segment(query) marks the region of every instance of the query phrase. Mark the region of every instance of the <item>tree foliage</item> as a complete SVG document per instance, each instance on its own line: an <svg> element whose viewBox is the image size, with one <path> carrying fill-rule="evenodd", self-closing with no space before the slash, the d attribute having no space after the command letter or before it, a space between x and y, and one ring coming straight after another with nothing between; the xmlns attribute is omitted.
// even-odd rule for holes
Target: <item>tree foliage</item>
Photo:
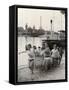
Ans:
<svg viewBox="0 0 69 90"><path fill-rule="evenodd" d="M63 14L64 16L65 12L64 10L59 11L62 13L60 14Z"/></svg>
<svg viewBox="0 0 69 90"><path fill-rule="evenodd" d="M25 30L21 27L18 28L18 33L20 34L21 32L21 35L28 35L34 37L39 37L37 36L42 35L46 32L42 29L37 29L33 28L33 29L30 27L29 27L26 29Z"/></svg>

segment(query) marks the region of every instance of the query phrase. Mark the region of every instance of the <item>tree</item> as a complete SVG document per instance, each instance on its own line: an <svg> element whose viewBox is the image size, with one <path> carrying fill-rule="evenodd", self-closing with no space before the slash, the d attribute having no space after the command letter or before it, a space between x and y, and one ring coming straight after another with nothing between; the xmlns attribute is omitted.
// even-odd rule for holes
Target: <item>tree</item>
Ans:
<svg viewBox="0 0 69 90"><path fill-rule="evenodd" d="M66 11L62 10L59 12L64 15L66 13L64 12Z"/></svg>

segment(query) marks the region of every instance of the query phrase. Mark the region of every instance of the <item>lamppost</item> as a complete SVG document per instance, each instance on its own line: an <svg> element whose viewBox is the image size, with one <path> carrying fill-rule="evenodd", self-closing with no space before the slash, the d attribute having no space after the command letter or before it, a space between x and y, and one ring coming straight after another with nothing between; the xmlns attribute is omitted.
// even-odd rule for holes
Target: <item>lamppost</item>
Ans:
<svg viewBox="0 0 69 90"><path fill-rule="evenodd" d="M42 16L40 16L40 29L42 29Z"/></svg>
<svg viewBox="0 0 69 90"><path fill-rule="evenodd" d="M35 43L34 44L35 40L35 37L33 36L33 47ZM33 33L34 35L35 29L35 24L33 27Z"/></svg>
<svg viewBox="0 0 69 90"><path fill-rule="evenodd" d="M52 19L50 20L51 26L51 38L53 38L53 34L52 36L53 33L52 30L52 26L53 20Z"/></svg>
<svg viewBox="0 0 69 90"><path fill-rule="evenodd" d="M27 33L28 25L26 23L25 27L26 33L25 40L26 38L26 47L27 45Z"/></svg>

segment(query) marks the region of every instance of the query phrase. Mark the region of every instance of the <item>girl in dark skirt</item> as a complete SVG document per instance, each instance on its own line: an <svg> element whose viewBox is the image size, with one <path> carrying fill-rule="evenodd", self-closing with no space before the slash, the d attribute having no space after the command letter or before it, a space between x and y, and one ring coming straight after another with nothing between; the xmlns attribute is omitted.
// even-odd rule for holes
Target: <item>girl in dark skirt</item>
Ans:
<svg viewBox="0 0 69 90"><path fill-rule="evenodd" d="M33 75L34 65L35 53L35 47L33 45L33 49L30 45L28 45L29 51L28 53L29 57L29 67Z"/></svg>

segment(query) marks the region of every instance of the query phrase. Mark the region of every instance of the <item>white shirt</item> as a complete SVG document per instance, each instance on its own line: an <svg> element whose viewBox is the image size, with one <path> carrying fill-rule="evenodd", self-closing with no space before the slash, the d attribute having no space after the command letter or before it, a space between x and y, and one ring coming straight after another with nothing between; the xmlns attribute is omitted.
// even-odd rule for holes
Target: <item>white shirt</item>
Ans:
<svg viewBox="0 0 69 90"><path fill-rule="evenodd" d="M28 51L28 55L29 57L27 58L31 59L34 59L35 57L35 55L33 49L31 49Z"/></svg>
<svg viewBox="0 0 69 90"><path fill-rule="evenodd" d="M56 49L52 49L51 53L52 51L52 55L51 56L55 58L59 57L59 51Z"/></svg>

